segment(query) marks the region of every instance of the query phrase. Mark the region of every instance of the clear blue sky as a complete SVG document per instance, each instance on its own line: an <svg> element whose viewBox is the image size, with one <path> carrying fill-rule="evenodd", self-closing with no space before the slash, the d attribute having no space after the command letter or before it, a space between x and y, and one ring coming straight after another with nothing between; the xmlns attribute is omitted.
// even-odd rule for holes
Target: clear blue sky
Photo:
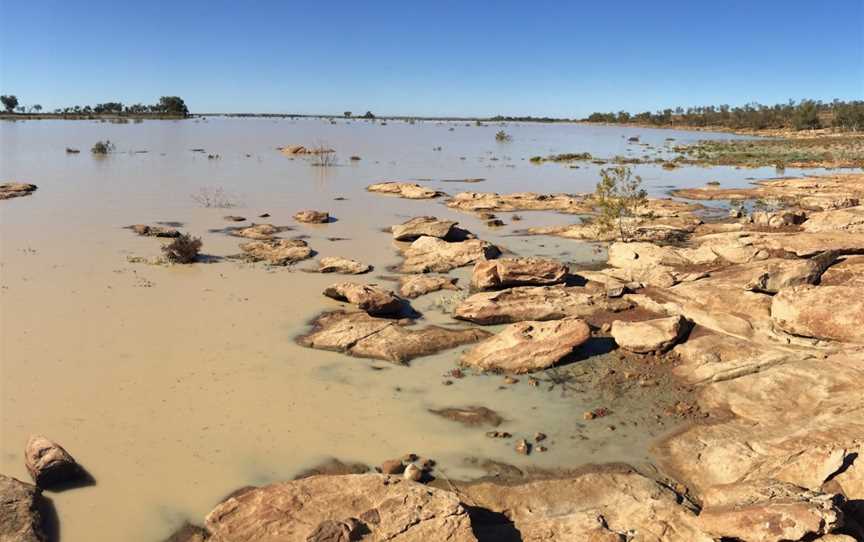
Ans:
<svg viewBox="0 0 864 542"><path fill-rule="evenodd" d="M380 114L453 115L525 114L576 117L595 111L656 109L675 105L773 103L809 97L822 100L864 98L864 0L612 1L394 1L148 0L139 2L91 0L0 0L0 92L17 94L23 104L40 103L45 108L110 101L154 103L160 95L181 95L193 112L276 112L331 113L373 111Z"/></svg>

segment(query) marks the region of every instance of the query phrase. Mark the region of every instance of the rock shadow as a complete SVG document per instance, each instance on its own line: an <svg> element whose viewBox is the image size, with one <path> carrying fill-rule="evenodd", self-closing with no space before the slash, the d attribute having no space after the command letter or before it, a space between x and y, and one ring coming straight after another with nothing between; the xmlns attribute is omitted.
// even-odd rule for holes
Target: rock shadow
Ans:
<svg viewBox="0 0 864 542"><path fill-rule="evenodd" d="M472 531L478 542L520 542L523 540L520 532L512 521L504 514L499 512L495 512L478 506L463 505L465 508L470 518Z"/></svg>

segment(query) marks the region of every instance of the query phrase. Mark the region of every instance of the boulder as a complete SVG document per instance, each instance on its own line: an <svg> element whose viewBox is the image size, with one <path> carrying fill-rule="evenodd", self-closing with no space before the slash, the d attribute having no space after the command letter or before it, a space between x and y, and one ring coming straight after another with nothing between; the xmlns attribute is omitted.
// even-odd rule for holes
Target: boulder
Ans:
<svg viewBox="0 0 864 542"><path fill-rule="evenodd" d="M489 338L464 353L459 360L461 364L486 371L520 374L541 370L552 366L590 338L590 329L583 319L572 318L548 322L532 321L511 324L496 335Z"/></svg>
<svg viewBox="0 0 864 542"><path fill-rule="evenodd" d="M43 519L39 510L39 501L41 493L39 488L11 477L0 474L0 541L7 542L46 542L47 537L42 528Z"/></svg>
<svg viewBox="0 0 864 542"><path fill-rule="evenodd" d="M408 326L406 322L373 317L363 312L334 311L322 314L313 323L313 328L309 333L298 338L297 342L302 346L319 349L337 351L357 357L379 359L399 364L403 364L413 359L482 340L492 334L478 329L450 329L437 326L428 326L417 329Z"/></svg>
<svg viewBox="0 0 864 542"><path fill-rule="evenodd" d="M277 234L288 229L285 227L278 227L271 224L254 224L248 227L229 228L228 231L234 236L258 240L270 240Z"/></svg>
<svg viewBox="0 0 864 542"><path fill-rule="evenodd" d="M555 260L532 257L526 258L501 258L494 260L482 260L475 263L472 276L472 287L481 290L495 289L504 287L530 285L546 285L559 283L564 281L568 273L567 266Z"/></svg>
<svg viewBox="0 0 864 542"><path fill-rule="evenodd" d="M367 188L368 191L393 195L408 199L432 199L444 194L438 191L423 187L415 183L397 182L384 182L370 185Z"/></svg>
<svg viewBox="0 0 864 542"><path fill-rule="evenodd" d="M442 239L446 239L452 235L453 229L457 222L454 221L442 220L429 216L422 216L413 218L401 224L392 226L391 230L394 240L401 241L412 241L422 236L427 236Z"/></svg>
<svg viewBox="0 0 864 542"><path fill-rule="evenodd" d="M301 210L293 215L293 217L296 221L306 223L316 223L320 224L330 222L330 217L329 213L325 211L309 210Z"/></svg>
<svg viewBox="0 0 864 542"><path fill-rule="evenodd" d="M798 225L804 222L807 218L804 211L785 209L777 211L757 211L751 214L751 219L753 224L759 226L771 228L780 228L790 226Z"/></svg>
<svg viewBox="0 0 864 542"><path fill-rule="evenodd" d="M835 232L840 231L852 233L864 233L864 206L855 206L855 207L812 213L802 227L806 232Z"/></svg>
<svg viewBox="0 0 864 542"><path fill-rule="evenodd" d="M438 409L430 409L431 413L470 427L485 426L497 427L503 422L503 418L496 412L486 407L478 406L469 406L467 407L453 407Z"/></svg>
<svg viewBox="0 0 864 542"><path fill-rule="evenodd" d="M453 542L476 542L467 512L453 493L378 474L361 474L340 476L315 476L299 480L274 484L252 490L222 502L206 516L205 525L212 542L290 542L359 540L360 532L371 540L406 541L429 540L447 540Z"/></svg>
<svg viewBox="0 0 864 542"><path fill-rule="evenodd" d="M141 224L138 224L127 227L140 236L171 238L175 238L180 236L180 232L176 228L157 226L152 226Z"/></svg>
<svg viewBox="0 0 864 542"><path fill-rule="evenodd" d="M27 196L33 193L38 188L34 184L14 182L0 183L0 200L4 200L23 196Z"/></svg>
<svg viewBox="0 0 864 542"><path fill-rule="evenodd" d="M612 323L611 334L617 344L622 348L629 351L639 353L663 352L669 349L683 336L687 329L686 320L680 315L637 322L629 322L617 320Z"/></svg>
<svg viewBox="0 0 864 542"><path fill-rule="evenodd" d="M324 290L323 294L328 297L353 304L371 315L377 315L398 316L404 309L405 303L391 292L376 286L349 282L342 282L330 286Z"/></svg>
<svg viewBox="0 0 864 542"><path fill-rule="evenodd" d="M47 488L56 485L80 480L84 472L72 456L60 445L43 436L36 435L29 438L25 448L25 465L36 485L42 488Z"/></svg>
<svg viewBox="0 0 864 542"><path fill-rule="evenodd" d="M369 265L365 264L355 260L339 257L325 257L320 259L318 271L322 273L358 274L368 273L373 268Z"/></svg>
<svg viewBox="0 0 864 542"><path fill-rule="evenodd" d="M782 290L773 298L771 306L771 318L777 327L790 334L813 338L856 343L864 343L864 297L860 288L853 286L822 286L804 285Z"/></svg>
<svg viewBox="0 0 864 542"><path fill-rule="evenodd" d="M400 277L400 284L399 293L404 297L412 299L428 293L445 289L450 290L456 290L460 289L456 285L458 279L452 277L423 274L418 274Z"/></svg>
<svg viewBox="0 0 864 542"><path fill-rule="evenodd" d="M453 269L474 263L479 260L495 258L500 254L498 248L485 241L474 239L450 243L437 238L423 236L414 241L403 253L404 261L400 268L400 272L409 273L446 272Z"/></svg>
<svg viewBox="0 0 864 542"><path fill-rule="evenodd" d="M243 257L248 260L254 262L265 262L271 265L279 266L283 266L310 258L313 252L304 240L273 239L275 240L269 240L253 241L240 244L240 248L243 252Z"/></svg>
<svg viewBox="0 0 864 542"><path fill-rule="evenodd" d="M470 296L457 306L454 312L454 318L469 321L483 325L507 323L532 320L536 321L555 320L571 316L585 317L604 308L605 297L587 293L582 288L558 286L539 286L537 287L516 287L499 291L478 293Z"/></svg>

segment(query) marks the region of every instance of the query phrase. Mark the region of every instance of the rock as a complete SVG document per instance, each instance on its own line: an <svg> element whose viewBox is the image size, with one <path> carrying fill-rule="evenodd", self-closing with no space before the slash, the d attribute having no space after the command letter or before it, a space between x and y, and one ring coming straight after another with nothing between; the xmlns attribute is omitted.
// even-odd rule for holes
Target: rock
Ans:
<svg viewBox="0 0 864 542"><path fill-rule="evenodd" d="M403 253L405 260L401 266L399 271L406 273L448 272L453 269L474 263L479 260L495 258L500 254L498 248L485 241L474 239L450 243L437 238L423 236L414 241Z"/></svg>
<svg viewBox="0 0 864 542"><path fill-rule="evenodd" d="M508 194L464 192L456 195L446 202L448 207L471 212L494 211L551 210L580 214L592 212L592 206L589 199L585 196L562 194L554 194L548 195L529 192Z"/></svg>
<svg viewBox="0 0 864 542"><path fill-rule="evenodd" d="M419 467L413 463L410 463L405 466L405 469L403 475L404 479L415 482L420 482L423 476L423 470Z"/></svg>
<svg viewBox="0 0 864 542"><path fill-rule="evenodd" d="M530 285L546 285L559 283L565 280L568 273L568 267L555 260L540 258L531 257L527 258L501 258L494 260L482 260L475 263L472 278L472 287L481 290L495 289L504 287Z"/></svg>
<svg viewBox="0 0 864 542"><path fill-rule="evenodd" d="M793 226L803 223L807 218L803 211L797 210L782 210L773 212L765 211L757 211L751 214L751 218L754 225L772 228L781 228L787 226Z"/></svg>
<svg viewBox="0 0 864 542"><path fill-rule="evenodd" d="M84 472L72 456L61 446L43 436L36 435L29 438L25 448L25 465L36 485L42 488L47 488L56 485L79 480Z"/></svg>
<svg viewBox="0 0 864 542"><path fill-rule="evenodd" d="M849 208L812 213L802 227L806 232L833 232L864 233L864 206L849 207Z"/></svg>
<svg viewBox="0 0 864 542"><path fill-rule="evenodd" d="M46 542L47 537L42 528L43 519L39 510L40 490L34 486L0 474L0 539L4 542Z"/></svg>
<svg viewBox="0 0 864 542"><path fill-rule="evenodd" d="M405 470L405 466L401 459L391 459L383 462L381 466L381 472L386 475L396 475L400 474Z"/></svg>
<svg viewBox="0 0 864 542"><path fill-rule="evenodd" d="M487 339L463 354L460 360L462 364L483 370L519 374L540 370L552 366L590 338L590 329L583 319L567 318L561 320L546 322L531 321L511 324L498 334Z"/></svg>
<svg viewBox="0 0 864 542"><path fill-rule="evenodd" d="M541 432L537 432L536 434L535 432L534 438L535 442L541 442L547 439L547 435Z"/></svg>
<svg viewBox="0 0 864 542"><path fill-rule="evenodd" d="M445 289L450 290L456 290L460 289L455 285L459 279L445 276L437 276L425 274L418 274L400 277L400 285L399 292L401 296L412 299L428 293Z"/></svg>
<svg viewBox="0 0 864 542"><path fill-rule="evenodd" d="M272 265L281 266L286 265L310 258L313 252L304 240L297 240L279 239L277 240L271 240L253 241L240 244L240 248L243 252L243 257L249 261L256 262L262 261Z"/></svg>
<svg viewBox="0 0 864 542"><path fill-rule="evenodd" d="M367 191L395 195L403 198L412 199L431 199L443 195L443 192L436 191L419 185L415 183L397 182L384 182L373 184L367 187Z"/></svg>
<svg viewBox="0 0 864 542"><path fill-rule="evenodd" d="M391 292L372 285L361 284L349 282L342 282L330 286L324 290L323 294L328 297L353 304L371 315L384 316L398 316L405 307L405 303Z"/></svg>
<svg viewBox="0 0 864 542"><path fill-rule="evenodd" d="M638 353L663 352L672 347L683 335L686 331L686 320L680 316L661 318L637 322L628 322L617 320L612 323L611 334L617 344L626 350Z"/></svg>
<svg viewBox="0 0 864 542"><path fill-rule="evenodd" d="M454 312L454 318L466 320L483 325L497 324L533 320L542 321L559 319L571 316L585 317L603 308L603 300L592 294L587 293L581 288L557 286L543 286L539 287L516 287L500 291L479 293L470 296L457 306Z"/></svg>
<svg viewBox="0 0 864 542"><path fill-rule="evenodd" d="M520 439L515 446L515 451L522 455L529 455L531 452L531 444L524 439Z"/></svg>
<svg viewBox="0 0 864 542"><path fill-rule="evenodd" d="M225 221L236 222L242 222L246 220L246 218L241 216L229 215L223 217Z"/></svg>
<svg viewBox="0 0 864 542"><path fill-rule="evenodd" d="M301 210L293 215L293 217L296 221L306 223L316 223L320 224L330 222L330 217L329 213L325 211L309 210Z"/></svg>
<svg viewBox="0 0 864 542"><path fill-rule="evenodd" d="M271 224L254 224L251 226L243 228L229 229L231 235L250 239L263 240L270 240L277 234L290 228L278 227Z"/></svg>
<svg viewBox="0 0 864 542"><path fill-rule="evenodd" d="M809 259L802 259L774 258L751 263L733 266L723 270L711 273L712 280L738 285L743 288L748 290L773 294L785 288L807 284L817 284L825 270L836 261L836 253L827 252Z"/></svg>
<svg viewBox="0 0 864 542"><path fill-rule="evenodd" d="M422 216L413 218L401 224L392 226L391 230L394 240L401 241L412 241L422 236L427 236L442 239L447 239L452 236L454 227L458 223L454 221L441 220L431 216Z"/></svg>
<svg viewBox="0 0 864 542"><path fill-rule="evenodd" d="M413 329L394 320L371 317L364 312L352 312L336 311L322 314L313 323L313 331L296 339L300 345L312 348L338 351L357 357L378 359L403 364L415 358L428 355L459 346L476 342L490 336L488 332L476 329L451 329L435 326L429 326L419 329Z"/></svg>
<svg viewBox="0 0 864 542"><path fill-rule="evenodd" d="M416 540L446 540L454 542L472 542L477 540L472 532L469 516L454 494L427 486L389 479L385 476L376 474L330 476L318 476L295 481L274 484L252 490L224 501L207 515L205 525L210 535L209 542L274 542L305 541L314 533L322 531L318 528L324 522L357 518L370 533L366 536L373 540L411 541Z"/></svg>
<svg viewBox="0 0 864 542"><path fill-rule="evenodd" d="M430 409L429 412L450 420L457 422L470 427L482 426L489 425L487 426L497 427L503 422L503 418L496 412L488 408L480 406L470 406L468 407L454 407L438 409Z"/></svg>
<svg viewBox="0 0 864 542"><path fill-rule="evenodd" d="M339 257L323 257L319 262L319 272L324 273L357 274L361 274L369 272L373 267L355 260Z"/></svg>
<svg viewBox="0 0 864 542"><path fill-rule="evenodd" d="M305 155L331 153L335 151L332 149L323 147L313 148L306 147L298 144L294 144L278 148L286 156Z"/></svg>
<svg viewBox="0 0 864 542"><path fill-rule="evenodd" d="M158 226L152 226L141 224L138 224L127 227L140 236L158 237L167 238L176 238L180 236L180 232L174 228Z"/></svg>
<svg viewBox="0 0 864 542"><path fill-rule="evenodd" d="M326 520L319 524L312 533L305 538L305 542L349 542L359 540L364 536L365 532L364 526L360 520L356 518L350 518L341 521L331 520Z"/></svg>
<svg viewBox="0 0 864 542"><path fill-rule="evenodd" d="M0 183L0 200L4 200L23 196L27 196L33 193L38 188L34 184L14 182Z"/></svg>
<svg viewBox="0 0 864 542"><path fill-rule="evenodd" d="M771 319L782 330L795 335L820 339L858 343L864 343L864 297L860 288L848 286L820 286L804 285L782 290L773 298L771 306Z"/></svg>

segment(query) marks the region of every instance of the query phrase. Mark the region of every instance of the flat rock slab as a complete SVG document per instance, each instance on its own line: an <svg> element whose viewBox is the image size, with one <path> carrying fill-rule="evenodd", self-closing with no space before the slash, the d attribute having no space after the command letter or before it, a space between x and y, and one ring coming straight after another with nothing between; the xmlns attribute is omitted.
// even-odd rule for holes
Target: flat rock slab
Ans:
<svg viewBox="0 0 864 542"><path fill-rule="evenodd" d="M602 301L594 294L590 294L578 287L548 286L516 287L500 291L477 293L466 298L454 311L454 318L486 325L536 320L534 321L556 320L571 316L584 317L604 308L605 296Z"/></svg>
<svg viewBox="0 0 864 542"><path fill-rule="evenodd" d="M226 228L226 231L232 236L258 240L268 240L273 239L279 233L292 229L286 226L275 226L271 224L254 224L247 227L242 227Z"/></svg>
<svg viewBox="0 0 864 542"><path fill-rule="evenodd" d="M572 318L548 322L522 322L510 325L496 335L487 339L464 353L459 362L467 366L487 371L520 374L541 370L552 366L590 338L590 329L583 319Z"/></svg>
<svg viewBox="0 0 864 542"><path fill-rule="evenodd" d="M433 354L445 350L477 342L490 336L489 332L477 329L449 329L437 326L429 326L422 328L407 327L410 322L395 321L391 319L375 318L363 312L334 311L322 314L313 323L313 328L311 332L298 338L298 344L311 348L335 351L358 357L377 359L403 364L415 358Z"/></svg>
<svg viewBox="0 0 864 542"><path fill-rule="evenodd" d="M821 286L805 285L781 290L771 301L771 319L780 329L794 335L845 342L864 343L864 298L861 288L853 286Z"/></svg>
<svg viewBox="0 0 864 542"><path fill-rule="evenodd" d="M456 285L458 279L453 277L431 275L425 274L419 274L400 277L400 284L399 293L404 297L413 299L431 292L447 289L448 290L460 290Z"/></svg>
<svg viewBox="0 0 864 542"><path fill-rule="evenodd" d="M306 242L302 240L294 240L281 239L277 240L269 240L253 241L239 244L245 259L255 262L265 262L271 265L281 266L286 265L307 259L311 257L313 252Z"/></svg>
<svg viewBox="0 0 864 542"><path fill-rule="evenodd" d="M486 407L478 406L469 406L467 407L451 407L439 409L430 409L430 412L446 419L471 427L486 426L497 427L505 420L496 412Z"/></svg>
<svg viewBox="0 0 864 542"><path fill-rule="evenodd" d="M447 201L447 206L458 210L475 212L494 211L550 210L574 213L588 213L592 211L592 206L587 196L563 194L542 194L529 192L506 194L474 192L462 192Z"/></svg>
<svg viewBox="0 0 864 542"><path fill-rule="evenodd" d="M0 200L12 199L18 197L27 196L31 194L37 189L37 185L26 183L8 182L0 184Z"/></svg>
<svg viewBox="0 0 864 542"><path fill-rule="evenodd" d="M320 259L318 271L322 273L357 274L361 274L369 272L373 267L355 260L339 257L325 257Z"/></svg>
<svg viewBox="0 0 864 542"><path fill-rule="evenodd" d="M169 227L157 226L153 226L142 224L136 224L127 227L139 236L169 238L177 238L182 234L177 229Z"/></svg>
<svg viewBox="0 0 864 542"><path fill-rule="evenodd" d="M205 523L211 542L290 542L360 540L360 533L369 532L366 536L369 540L394 541L446 540L452 542L476 542L467 512L453 493L393 477L376 474L358 474L338 476L316 476L257 488L224 501L207 515ZM346 532L348 536L324 534Z"/></svg>
<svg viewBox="0 0 864 542"><path fill-rule="evenodd" d="M415 217L401 224L392 226L391 230L394 240L401 241L412 241L422 236L434 237L444 239L450 237L457 222L445 220L441 220L431 216L423 216L419 217Z"/></svg>
<svg viewBox="0 0 864 542"><path fill-rule="evenodd" d="M443 192L430 189L419 185L415 183L397 182L385 182L368 185L367 191L394 195L408 199L431 199L443 195Z"/></svg>
<svg viewBox="0 0 864 542"><path fill-rule="evenodd" d="M376 286L349 282L342 282L330 286L324 290L323 294L330 298L351 303L371 315L379 315L398 316L403 310L405 303L391 292Z"/></svg>
<svg viewBox="0 0 864 542"><path fill-rule="evenodd" d="M513 286L534 285L547 285L559 283L565 280L569 270L566 265L551 259L532 257L525 258L501 258L493 260L482 260L477 262L474 267L472 277L472 287L481 290L494 289Z"/></svg>
<svg viewBox="0 0 864 542"><path fill-rule="evenodd" d="M4 542L45 542L47 538L42 528L43 519L39 511L38 502L40 495L40 490L35 486L4 475L0 474L0 539Z"/></svg>
<svg viewBox="0 0 864 542"><path fill-rule="evenodd" d="M639 353L663 352L674 346L687 330L687 321L680 315L637 322L629 322L617 320L612 323L611 334L617 344L622 348L629 351Z"/></svg>
<svg viewBox="0 0 864 542"><path fill-rule="evenodd" d="M403 252L404 261L400 268L400 272L409 273L446 272L453 269L475 263L479 260L496 258L500 253L499 249L490 243L476 239L471 239L459 242L447 242L437 238L424 236L417 239Z"/></svg>
<svg viewBox="0 0 864 542"><path fill-rule="evenodd" d="M303 210L294 214L293 217L296 221L306 223L315 223L322 224L330 221L330 217L329 213L325 211L309 210Z"/></svg>
<svg viewBox="0 0 864 542"><path fill-rule="evenodd" d="M75 481L82 477L84 471L70 454L60 445L43 436L36 435L29 438L25 448L25 466L36 484L43 489L59 484Z"/></svg>

